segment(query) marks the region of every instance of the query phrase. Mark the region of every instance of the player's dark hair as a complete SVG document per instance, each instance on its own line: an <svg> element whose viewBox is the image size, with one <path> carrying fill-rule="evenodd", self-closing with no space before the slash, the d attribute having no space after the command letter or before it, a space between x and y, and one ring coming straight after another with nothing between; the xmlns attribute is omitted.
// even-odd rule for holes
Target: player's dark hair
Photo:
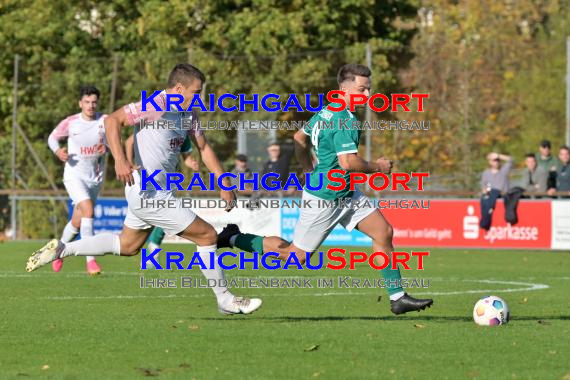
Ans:
<svg viewBox="0 0 570 380"><path fill-rule="evenodd" d="M100 92L95 86L89 85L85 85L80 87L80 99L81 99L85 96L96 95L98 100L100 97Z"/></svg>
<svg viewBox="0 0 570 380"><path fill-rule="evenodd" d="M169 76L168 83L168 88L173 88L177 83L181 83L185 87L189 86L193 81L197 79L204 83L205 81L205 76L199 69L192 65L187 63L183 63L181 64L177 64L172 70Z"/></svg>
<svg viewBox="0 0 570 380"><path fill-rule="evenodd" d="M527 153L525 156L525 158L532 158L536 160L535 154L533 153Z"/></svg>
<svg viewBox="0 0 570 380"><path fill-rule="evenodd" d="M339 85L345 82L350 81L354 81L356 76L371 77L371 70L367 66L358 64L347 64L342 66L339 71L337 75L337 81Z"/></svg>

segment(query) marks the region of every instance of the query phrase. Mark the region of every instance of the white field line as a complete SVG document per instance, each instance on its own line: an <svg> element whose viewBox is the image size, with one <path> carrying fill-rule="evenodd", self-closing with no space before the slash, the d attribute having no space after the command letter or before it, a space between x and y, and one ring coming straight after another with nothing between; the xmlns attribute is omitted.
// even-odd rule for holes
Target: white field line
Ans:
<svg viewBox="0 0 570 380"><path fill-rule="evenodd" d="M495 284L517 286L522 286L518 288L494 289L485 289L439 292L430 292L414 293L414 295L447 296L448 295L474 294L505 293L527 291L532 291L548 289L550 287L545 284L521 282L517 281L481 280L462 280L465 282L473 282L487 284ZM169 295L121 295L99 296L55 296L43 297L49 300L68 300L89 299L93 300L102 299L106 300L119 299L131 299L174 298L192 298L209 297L212 295L200 294L189 295L179 294L173 294ZM375 292L365 291L352 291L330 292L306 293L301 292L294 295L296 297L300 296L311 297L336 296L368 296L376 294L384 289L376 288ZM291 293L282 293L276 292L270 297L291 297Z"/></svg>

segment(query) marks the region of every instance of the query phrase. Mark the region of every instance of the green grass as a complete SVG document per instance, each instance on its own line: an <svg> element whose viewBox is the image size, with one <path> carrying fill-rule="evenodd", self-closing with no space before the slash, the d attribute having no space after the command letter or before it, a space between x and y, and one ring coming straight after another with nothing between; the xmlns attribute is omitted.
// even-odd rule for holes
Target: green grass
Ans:
<svg viewBox="0 0 570 380"><path fill-rule="evenodd" d="M427 311L396 317L390 313L387 295L383 289L331 289L235 289L235 294L263 297L264 306L252 316L223 316L218 313L214 297L209 289L139 289L139 259L107 256L99 260L105 273L93 279L84 274L84 261L80 257L67 260L61 273L52 273L48 267L28 275L24 270L27 255L41 243L5 243L0 245L0 378L126 379L147 377L191 379L474 379L566 379L570 378L570 272L570 255L566 253L499 251L432 250L423 271L406 271L405 277L430 279L430 289L410 289L413 295L434 293L435 306ZM475 326L471 319L472 308L477 299L487 293L506 298L513 318L509 325L489 328ZM361 265L355 270L338 273L327 269L320 271L229 271L227 276L254 277L287 276L335 277L342 275L372 279L379 275L371 268ZM179 280L181 276L200 276L199 270L143 273L146 278L173 278ZM164 246L190 253L192 246ZM533 284L546 284L548 289L528 290ZM510 288L527 290L504 292ZM340 295L322 295L322 293L344 293ZM497 284L481 280L503 281Z"/></svg>

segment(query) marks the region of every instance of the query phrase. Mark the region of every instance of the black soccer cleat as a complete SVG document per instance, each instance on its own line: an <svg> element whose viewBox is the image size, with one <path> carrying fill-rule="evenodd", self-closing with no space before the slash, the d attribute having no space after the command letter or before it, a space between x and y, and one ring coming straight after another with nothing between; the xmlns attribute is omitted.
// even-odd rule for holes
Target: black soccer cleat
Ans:
<svg viewBox="0 0 570 380"><path fill-rule="evenodd" d="M391 311L397 315L406 313L412 311L418 311L423 310L430 307L433 303L433 299L417 299L412 297L405 293L402 297L395 301L390 301L391 307Z"/></svg>
<svg viewBox="0 0 570 380"><path fill-rule="evenodd" d="M239 228L236 224L229 224L218 234L217 241L217 248L231 248L230 242L230 238L235 235L240 234L241 232Z"/></svg>

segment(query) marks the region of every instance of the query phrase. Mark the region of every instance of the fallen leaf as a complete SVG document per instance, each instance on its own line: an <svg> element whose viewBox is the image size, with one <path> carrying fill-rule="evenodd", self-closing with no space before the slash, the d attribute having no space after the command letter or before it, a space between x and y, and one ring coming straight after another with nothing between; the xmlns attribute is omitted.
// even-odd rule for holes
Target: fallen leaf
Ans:
<svg viewBox="0 0 570 380"><path fill-rule="evenodd" d="M551 323L551 322L544 320L538 320L537 323L545 325L550 325Z"/></svg>
<svg viewBox="0 0 570 380"><path fill-rule="evenodd" d="M473 377L474 378L479 377L480 373L479 371L472 371L465 374L469 377Z"/></svg>
<svg viewBox="0 0 570 380"><path fill-rule="evenodd" d="M45 364L47 365L43 365L41 368L42 370L46 370L50 368L49 365Z"/></svg>
<svg viewBox="0 0 570 380"><path fill-rule="evenodd" d="M139 371L145 376L153 377L159 375L160 369L144 368L137 368L135 369Z"/></svg>
<svg viewBox="0 0 570 380"><path fill-rule="evenodd" d="M315 351L318 350L319 346L320 345L313 345L304 349L305 352Z"/></svg>
<svg viewBox="0 0 570 380"><path fill-rule="evenodd" d="M425 328L426 326L422 324L414 324L414 327L417 328Z"/></svg>

